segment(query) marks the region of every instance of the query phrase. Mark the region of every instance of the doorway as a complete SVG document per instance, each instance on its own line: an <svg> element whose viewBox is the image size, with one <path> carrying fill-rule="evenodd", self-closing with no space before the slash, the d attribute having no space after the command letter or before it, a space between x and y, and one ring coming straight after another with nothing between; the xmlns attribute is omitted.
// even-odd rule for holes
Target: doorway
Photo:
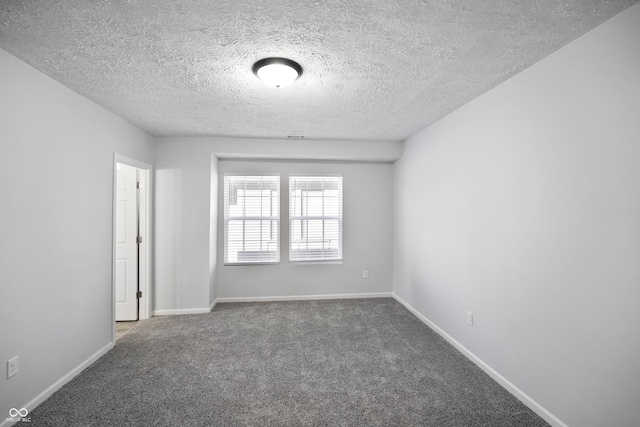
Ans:
<svg viewBox="0 0 640 427"><path fill-rule="evenodd" d="M149 318L151 313L150 304L151 299L150 272L150 207L151 165L115 154L114 161L113 236L113 302L114 336L115 340L115 322L132 321Z"/></svg>

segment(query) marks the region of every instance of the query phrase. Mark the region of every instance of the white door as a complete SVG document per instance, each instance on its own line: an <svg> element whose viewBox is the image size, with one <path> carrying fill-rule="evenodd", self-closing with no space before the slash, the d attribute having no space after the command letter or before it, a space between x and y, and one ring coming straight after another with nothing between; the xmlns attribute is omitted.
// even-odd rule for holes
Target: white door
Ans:
<svg viewBox="0 0 640 427"><path fill-rule="evenodd" d="M116 248L115 265L115 303L116 321L138 320L138 301L137 297L138 287L138 192L137 188L138 176L138 168L117 162L116 175L115 243Z"/></svg>

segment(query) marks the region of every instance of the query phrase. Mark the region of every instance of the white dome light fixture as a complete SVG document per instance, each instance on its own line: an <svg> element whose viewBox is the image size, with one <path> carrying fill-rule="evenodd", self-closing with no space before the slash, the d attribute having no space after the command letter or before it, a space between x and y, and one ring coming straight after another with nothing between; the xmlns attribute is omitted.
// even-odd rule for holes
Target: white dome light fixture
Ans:
<svg viewBox="0 0 640 427"><path fill-rule="evenodd" d="M281 88L289 86L298 78L302 75L302 67L294 61L284 58L265 58L256 62L252 68L253 73L265 83L269 86L277 88Z"/></svg>

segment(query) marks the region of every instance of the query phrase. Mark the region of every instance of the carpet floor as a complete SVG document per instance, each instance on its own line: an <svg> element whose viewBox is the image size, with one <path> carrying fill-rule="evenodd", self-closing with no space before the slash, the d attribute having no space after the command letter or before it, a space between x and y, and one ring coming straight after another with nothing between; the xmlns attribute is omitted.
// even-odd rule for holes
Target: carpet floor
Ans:
<svg viewBox="0 0 640 427"><path fill-rule="evenodd" d="M414 426L545 426L549 425L510 394L396 301L387 298L375 299L218 304L210 314L158 317L143 321L119 340L113 349L31 412L31 426Z"/></svg>

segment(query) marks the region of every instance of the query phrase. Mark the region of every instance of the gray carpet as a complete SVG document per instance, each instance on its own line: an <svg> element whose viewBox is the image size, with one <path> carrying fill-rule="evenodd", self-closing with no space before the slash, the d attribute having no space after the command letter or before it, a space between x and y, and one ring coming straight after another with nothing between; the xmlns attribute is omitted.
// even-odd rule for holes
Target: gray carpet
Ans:
<svg viewBox="0 0 640 427"><path fill-rule="evenodd" d="M543 420L522 404L393 299L346 300L219 304L210 314L153 318L143 322L120 339L112 350L30 413L33 426L415 426L548 426Z"/></svg>

